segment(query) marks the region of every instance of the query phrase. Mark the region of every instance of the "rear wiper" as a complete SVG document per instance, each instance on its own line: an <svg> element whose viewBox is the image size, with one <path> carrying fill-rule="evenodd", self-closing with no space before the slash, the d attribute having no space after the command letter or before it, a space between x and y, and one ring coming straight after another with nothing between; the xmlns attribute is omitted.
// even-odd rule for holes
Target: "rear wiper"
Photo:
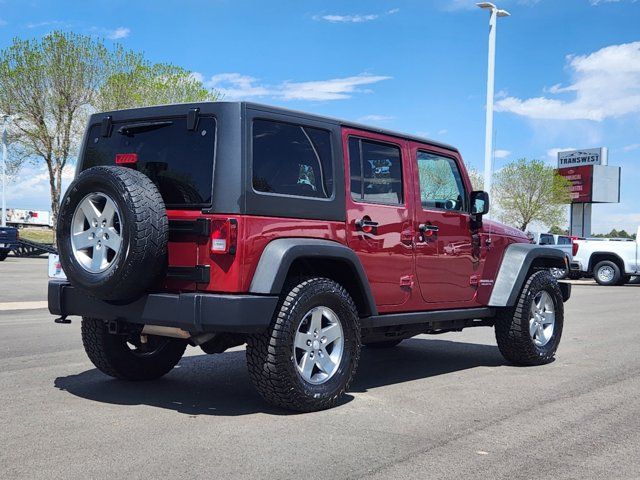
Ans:
<svg viewBox="0 0 640 480"><path fill-rule="evenodd" d="M123 126L118 129L118 133L129 136L135 133L139 133L146 132L169 126L174 123L170 121L160 121L158 122L145 122L126 125Z"/></svg>

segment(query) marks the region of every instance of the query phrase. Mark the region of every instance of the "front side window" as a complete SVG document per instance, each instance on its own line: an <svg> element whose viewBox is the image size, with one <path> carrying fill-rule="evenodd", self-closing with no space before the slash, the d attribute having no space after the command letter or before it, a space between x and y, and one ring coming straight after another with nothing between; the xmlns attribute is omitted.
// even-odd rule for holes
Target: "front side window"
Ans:
<svg viewBox="0 0 640 480"><path fill-rule="evenodd" d="M333 194L333 172L330 131L305 126L267 120L253 120L253 173L252 180L254 190L258 192L307 197L330 198Z"/></svg>
<svg viewBox="0 0 640 480"><path fill-rule="evenodd" d="M454 211L463 211L465 203L465 190L460 173L455 161L453 159L430 153L419 151L417 157L422 207L426 209L434 209Z"/></svg>
<svg viewBox="0 0 640 480"><path fill-rule="evenodd" d="M351 195L354 200L375 203L394 205L403 204L402 173L402 167L400 149L393 145L351 137L349 141L349 153L351 184Z"/></svg>

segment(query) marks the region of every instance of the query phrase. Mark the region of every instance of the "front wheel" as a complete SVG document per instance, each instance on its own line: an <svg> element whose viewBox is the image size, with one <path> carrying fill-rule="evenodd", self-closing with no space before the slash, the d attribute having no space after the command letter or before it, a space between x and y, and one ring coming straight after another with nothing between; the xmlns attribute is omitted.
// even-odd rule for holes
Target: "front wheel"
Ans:
<svg viewBox="0 0 640 480"><path fill-rule="evenodd" d="M81 325L81 332L83 344L88 357L99 370L108 375L116 378L128 380L149 380L158 378L171 371L180 360L186 348L187 341L173 338L150 335L120 335L110 334L107 329L107 325L103 320L83 317Z"/></svg>
<svg viewBox="0 0 640 480"><path fill-rule="evenodd" d="M563 328L563 300L561 291L555 278L547 271L542 270L535 273L528 278L517 300L515 307L505 309L498 314L495 325L496 340L500 351L507 360L515 364L524 365L540 365L552 362L560 341Z"/></svg>
<svg viewBox="0 0 640 480"><path fill-rule="evenodd" d="M300 411L315 411L334 407L349 387L358 365L361 345L359 320L353 300L341 285L327 278L312 278L290 284L285 288L271 326L265 333L252 336L248 339L246 353L251 381L262 396L270 403L280 407Z"/></svg>
<svg viewBox="0 0 640 480"><path fill-rule="evenodd" d="M4 261L7 257L8 256L8 252L0 252L0 261Z"/></svg>

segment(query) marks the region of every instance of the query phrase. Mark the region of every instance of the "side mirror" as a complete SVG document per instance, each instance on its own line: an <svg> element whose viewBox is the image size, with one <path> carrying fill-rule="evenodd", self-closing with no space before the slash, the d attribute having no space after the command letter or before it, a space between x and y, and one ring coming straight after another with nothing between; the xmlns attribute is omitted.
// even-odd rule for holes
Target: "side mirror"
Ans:
<svg viewBox="0 0 640 480"><path fill-rule="evenodd" d="M489 212L489 196L487 192L483 191L473 191L470 195L470 204L471 208L470 212L472 216L476 216L476 217L484 215Z"/></svg>

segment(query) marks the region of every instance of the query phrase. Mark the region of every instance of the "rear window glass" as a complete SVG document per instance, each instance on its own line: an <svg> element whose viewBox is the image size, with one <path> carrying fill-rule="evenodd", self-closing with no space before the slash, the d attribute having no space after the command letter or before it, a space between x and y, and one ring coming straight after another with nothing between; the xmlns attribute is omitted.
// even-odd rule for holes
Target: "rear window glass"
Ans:
<svg viewBox="0 0 640 480"><path fill-rule="evenodd" d="M330 131L304 126L266 120L253 120L253 189L258 192L307 197L330 198L333 194L333 173Z"/></svg>
<svg viewBox="0 0 640 480"><path fill-rule="evenodd" d="M110 137L101 137L99 124L91 127L83 161L83 170L94 166L115 165L117 154L137 154L137 162L126 165L144 173L156 184L168 208L202 207L211 205L213 171L216 127L215 119L210 117L200 117L195 131L188 131L185 118L157 119L150 121L115 123Z"/></svg>
<svg viewBox="0 0 640 480"><path fill-rule="evenodd" d="M553 245L555 244L553 235L543 234L541 236L540 234L540 239L539 244L542 245Z"/></svg>

